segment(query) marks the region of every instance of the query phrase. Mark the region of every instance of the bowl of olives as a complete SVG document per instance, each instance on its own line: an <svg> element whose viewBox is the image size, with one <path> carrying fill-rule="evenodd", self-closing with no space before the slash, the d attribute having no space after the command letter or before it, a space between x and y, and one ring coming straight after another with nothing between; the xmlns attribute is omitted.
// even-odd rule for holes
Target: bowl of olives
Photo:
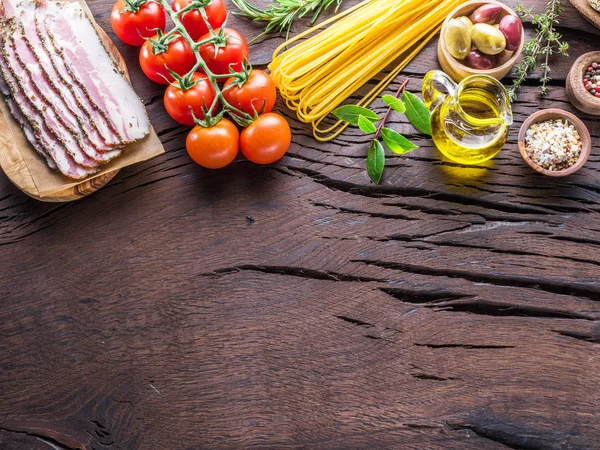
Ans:
<svg viewBox="0 0 600 450"><path fill-rule="evenodd" d="M442 26L441 34L438 45L438 58L443 70L457 82L471 75L488 75L500 80L507 75L515 64L523 49L525 38L522 22L516 13L509 7L495 0L480 1L474 0L462 4L449 14Z"/></svg>

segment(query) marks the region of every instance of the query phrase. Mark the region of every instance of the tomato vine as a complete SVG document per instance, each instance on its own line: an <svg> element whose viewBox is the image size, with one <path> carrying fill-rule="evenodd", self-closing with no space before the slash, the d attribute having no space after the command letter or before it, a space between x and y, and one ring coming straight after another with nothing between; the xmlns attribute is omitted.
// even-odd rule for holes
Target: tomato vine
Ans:
<svg viewBox="0 0 600 450"><path fill-rule="evenodd" d="M206 109L204 122L209 123L217 123L226 112L238 125L245 127L253 122L254 117L229 103L223 94L230 86L222 88L219 84L219 80L230 77L247 78L252 69L251 65L246 61L241 72L237 72L230 69L229 73L224 74L214 73L202 57L200 51L201 47L207 44L212 44L216 49L227 45L227 37L223 35L226 23L221 26L219 34L213 28L206 17L205 8L208 4L205 0L193 0L190 4L178 11L174 11L166 0L146 0L156 2L162 6L169 15L174 25L173 29L159 36L154 45L160 50L166 47L169 41L178 35L182 36L190 46L196 59L196 63L184 78L189 77L195 72L200 71L204 73L214 89L215 98L211 105ZM185 14L194 10L198 10L202 16L209 31L210 37L199 41L195 41L184 26L181 19ZM220 112L215 111L218 105L222 108Z"/></svg>

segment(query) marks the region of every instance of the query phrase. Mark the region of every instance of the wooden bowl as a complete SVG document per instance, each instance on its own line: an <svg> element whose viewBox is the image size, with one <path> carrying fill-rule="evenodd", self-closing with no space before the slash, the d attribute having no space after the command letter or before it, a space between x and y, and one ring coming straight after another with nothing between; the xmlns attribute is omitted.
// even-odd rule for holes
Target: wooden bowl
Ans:
<svg viewBox="0 0 600 450"><path fill-rule="evenodd" d="M570 0L571 3L585 19L598 28L600 28L600 13L593 9L587 0Z"/></svg>
<svg viewBox="0 0 600 450"><path fill-rule="evenodd" d="M536 171L544 175L555 177L561 177L570 175L578 171L588 160L591 150L591 137L589 131L583 122L573 114L563 110L557 109L547 109L536 112L525 121L521 127L518 138L518 146L522 157L529 166ZM582 150L578 160L575 164L568 168L560 171L553 171L546 169L540 167L531 160L526 152L525 139L526 133L532 124L544 121L556 119L567 119L577 129L582 141Z"/></svg>
<svg viewBox="0 0 600 450"><path fill-rule="evenodd" d="M144 158L148 155L153 156L164 153L164 149L152 126L149 136L127 148L126 152L112 162L104 166L98 175L79 181L71 180L61 175L54 174L40 158L27 139L22 130L10 113L6 104L0 95L0 167L15 186L23 192L34 199L46 202L65 202L77 200L86 197L101 188L114 178L122 167L131 164L135 154L142 151L146 152ZM130 82L129 75L125 61L117 48L109 37L93 19L93 15L84 0L67 0L73 2L79 2L93 25L96 29L102 43L117 66ZM61 178L61 183L57 189L42 195L33 175L35 170L42 170Z"/></svg>
<svg viewBox="0 0 600 450"><path fill-rule="evenodd" d="M506 76L511 71L523 49L525 42L525 34L522 30L521 43L519 47L516 51L512 52L506 50L497 56L499 65L495 68L488 70L480 70L467 67L449 53L445 44L444 33L444 29L449 21L454 18L462 16L469 16L474 10L483 5L491 3L501 5L503 10L500 14L500 18L509 15L518 16L511 8L495 0L482 1L476 0L472 0L464 3L452 11L445 20L442 26L442 30L438 44L438 60L443 70L458 83L465 78L472 75L488 75L500 80Z"/></svg>
<svg viewBox="0 0 600 450"><path fill-rule="evenodd" d="M583 82L583 77L588 67L594 62L600 62L600 50L594 52L586 53L576 60L567 76L566 85L567 94L570 101L576 108L586 113L593 115L600 115L600 98L592 95L585 89Z"/></svg>

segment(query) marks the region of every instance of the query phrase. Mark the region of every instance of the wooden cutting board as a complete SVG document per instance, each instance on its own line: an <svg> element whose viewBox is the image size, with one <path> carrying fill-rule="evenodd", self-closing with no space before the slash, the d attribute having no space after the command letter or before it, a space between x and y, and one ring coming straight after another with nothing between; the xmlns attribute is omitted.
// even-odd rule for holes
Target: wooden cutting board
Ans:
<svg viewBox="0 0 600 450"><path fill-rule="evenodd" d="M75 181L56 173L49 169L29 143L20 127L12 117L4 100L0 99L0 166L11 181L23 192L33 198L47 202L66 202L80 199L96 191L105 185L116 176L120 168L139 162L164 153L164 149L155 131L152 127L148 136L142 140L125 148L123 154L108 164L96 175L80 182ZM114 61L131 83L126 65L119 51L106 34L94 21L91 12L83 0L79 2L90 18L95 27L102 42ZM54 181L52 189L44 189L36 184L36 171L47 171L47 175L51 176Z"/></svg>
<svg viewBox="0 0 600 450"><path fill-rule="evenodd" d="M592 8L587 0L570 0L571 3L587 20L598 28L600 28L600 13Z"/></svg>

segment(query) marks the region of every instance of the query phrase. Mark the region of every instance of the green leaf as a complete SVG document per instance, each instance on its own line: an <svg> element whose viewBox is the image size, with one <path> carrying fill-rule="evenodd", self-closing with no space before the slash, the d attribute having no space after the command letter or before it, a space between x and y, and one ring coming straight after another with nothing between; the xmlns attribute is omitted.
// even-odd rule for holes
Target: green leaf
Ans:
<svg viewBox="0 0 600 450"><path fill-rule="evenodd" d="M403 93L403 99L406 105L406 116L414 127L421 132L431 136L431 115L428 109L425 105L422 100L421 100L413 94L405 90Z"/></svg>
<svg viewBox="0 0 600 450"><path fill-rule="evenodd" d="M355 105L346 105L336 109L332 112L337 118L343 121L348 122L354 125L358 125L358 119L361 115L368 119L372 121L377 121L381 120L377 114L370 110L366 108Z"/></svg>
<svg viewBox="0 0 600 450"><path fill-rule="evenodd" d="M358 125L361 130L362 131L367 134L371 134L376 132L376 128L372 121L368 119L362 115L359 115L358 120Z"/></svg>
<svg viewBox="0 0 600 450"><path fill-rule="evenodd" d="M393 152L397 154L404 154L409 152L419 147L408 140L405 137L393 130L388 128L383 128L381 132L383 140L386 146Z"/></svg>
<svg viewBox="0 0 600 450"><path fill-rule="evenodd" d="M385 165L385 154L384 149L381 143L377 140L373 140L370 146L368 151L367 164L367 169L369 177L377 184L380 182Z"/></svg>
<svg viewBox="0 0 600 450"><path fill-rule="evenodd" d="M406 106L403 101L397 98L390 95L385 95L381 98L386 104L397 112L401 114L405 113L406 109Z"/></svg>

